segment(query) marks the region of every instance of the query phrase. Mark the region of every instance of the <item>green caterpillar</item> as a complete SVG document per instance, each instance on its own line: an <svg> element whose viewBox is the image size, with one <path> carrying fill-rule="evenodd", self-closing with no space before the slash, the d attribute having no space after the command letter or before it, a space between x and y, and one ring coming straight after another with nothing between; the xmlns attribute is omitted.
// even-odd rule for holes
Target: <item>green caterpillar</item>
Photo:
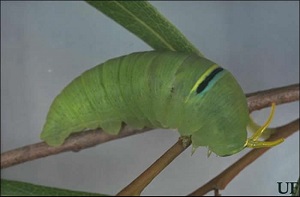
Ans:
<svg viewBox="0 0 300 197"><path fill-rule="evenodd" d="M147 52L138 52L109 60L85 72L70 83L55 99L51 106L40 138L52 146L60 146L71 133L90 129L101 128L108 134L118 134L123 122L134 128L138 129L143 127L173 129L177 129L181 136L191 136L193 148L201 146L207 146L209 150L221 156L231 155L240 151L246 147L259 147L272 146L280 142L261 142L257 141L260 134L248 139L246 128L250 120L246 98L241 88L231 73L209 60L192 53L174 52L168 51L164 52L151 51ZM257 133L262 133L264 129L260 129Z"/></svg>

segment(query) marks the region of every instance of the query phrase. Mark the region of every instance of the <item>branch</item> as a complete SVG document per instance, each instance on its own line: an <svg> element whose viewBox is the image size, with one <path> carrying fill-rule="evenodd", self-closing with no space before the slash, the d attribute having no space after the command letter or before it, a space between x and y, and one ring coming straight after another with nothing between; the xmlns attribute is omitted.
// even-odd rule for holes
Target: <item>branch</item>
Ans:
<svg viewBox="0 0 300 197"><path fill-rule="evenodd" d="M146 128L139 130L135 130L127 126L124 126L121 131L119 135L110 135L103 132L99 132L101 129L83 132L76 134L71 135L65 142L62 146L56 147L52 147L43 142L38 143L29 145L19 148L5 152L1 154L1 169L36 159L68 151L78 151L82 149L89 148L108 141L125 137L151 130L150 128ZM271 102L275 102L277 104L281 104L299 100L299 84L289 86L267 90L255 93L249 94L248 103L250 113L251 112L271 105Z"/></svg>
<svg viewBox="0 0 300 197"><path fill-rule="evenodd" d="M204 185L189 195L190 196L202 196L211 191L222 190L229 184L232 179L240 173L243 169L249 165L259 157L271 148L257 148L259 149L254 149L252 150L241 158L236 162L229 167L220 174ZM286 138L290 136L294 133L299 130L299 119L297 119L290 123L283 126L282 126L275 128L276 132L270 136L267 141L274 141L281 138Z"/></svg>
<svg viewBox="0 0 300 197"><path fill-rule="evenodd" d="M181 137L176 143L157 160L146 170L127 186L118 193L117 196L140 196L141 193L148 184L165 168L178 156L188 147L191 145L191 139L188 137Z"/></svg>
<svg viewBox="0 0 300 197"><path fill-rule="evenodd" d="M133 129L126 125L122 129L119 135L111 135L103 132L101 129L91 130L75 134L74 134L66 140L62 146L57 147L53 147L48 145L44 142L36 143L5 152L1 154L1 169L36 159L65 152L70 151L77 152L83 149L89 148L105 142L145 132L153 129L146 128L139 130Z"/></svg>
<svg viewBox="0 0 300 197"><path fill-rule="evenodd" d="M274 102L278 105L295 101L299 100L299 84L294 84L288 86L276 88L271 89L252 93L246 94L246 95L248 102L248 106L250 113L253 111L262 109L263 108L271 106L271 103Z"/></svg>

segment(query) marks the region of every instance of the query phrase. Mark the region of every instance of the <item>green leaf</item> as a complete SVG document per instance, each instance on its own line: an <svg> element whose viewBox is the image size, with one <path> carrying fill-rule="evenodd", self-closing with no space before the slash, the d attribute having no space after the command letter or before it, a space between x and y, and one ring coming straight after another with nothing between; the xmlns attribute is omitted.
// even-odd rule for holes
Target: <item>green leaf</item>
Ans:
<svg viewBox="0 0 300 197"><path fill-rule="evenodd" d="M192 52L197 54L203 56L198 49L194 47L180 31L159 12L156 8L146 1L86 1L91 5L115 21L140 38L149 45L156 50L166 50L177 51Z"/></svg>
<svg viewBox="0 0 300 197"><path fill-rule="evenodd" d="M1 179L1 196L10 196L15 195L22 196L26 195L27 196L105 196L107 195L100 194L83 192L77 191L73 191L69 190L43 186L32 184L24 182Z"/></svg>

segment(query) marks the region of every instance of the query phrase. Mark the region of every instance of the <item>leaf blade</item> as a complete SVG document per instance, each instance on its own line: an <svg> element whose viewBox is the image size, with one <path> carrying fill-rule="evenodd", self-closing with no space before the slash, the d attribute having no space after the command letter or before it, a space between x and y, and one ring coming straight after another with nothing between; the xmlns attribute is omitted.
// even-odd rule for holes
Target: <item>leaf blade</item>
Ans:
<svg viewBox="0 0 300 197"><path fill-rule="evenodd" d="M199 56L203 56L199 50L191 43L188 40L183 34L154 7L149 2L145 1L129 1L131 2L123 1L86 1L86 2L112 19L134 34L140 38L149 45L156 50L166 50L179 51L190 52L198 54Z"/></svg>
<svg viewBox="0 0 300 197"><path fill-rule="evenodd" d="M78 191L74 191L70 190L51 187L49 187L38 185L25 182L8 180L4 179L1 179L1 196L6 196L17 195L21 196L25 195L30 196L106 196L102 194L91 193Z"/></svg>

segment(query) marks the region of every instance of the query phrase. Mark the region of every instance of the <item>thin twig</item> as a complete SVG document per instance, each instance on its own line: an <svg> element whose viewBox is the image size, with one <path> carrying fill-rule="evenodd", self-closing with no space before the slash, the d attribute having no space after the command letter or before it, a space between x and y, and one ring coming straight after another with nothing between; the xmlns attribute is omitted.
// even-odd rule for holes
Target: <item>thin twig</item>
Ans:
<svg viewBox="0 0 300 197"><path fill-rule="evenodd" d="M268 90L261 91L247 94L246 95L248 103L248 107L250 112L264 108L270 106L272 102L276 102L277 105L291 102L299 100L299 84L295 84L283 87L275 88Z"/></svg>
<svg viewBox="0 0 300 197"><path fill-rule="evenodd" d="M127 126L124 126L120 134L115 136L104 133L99 130L88 131L77 134L71 135L62 146L58 147L51 147L43 142L29 145L19 148L5 152L1 154L1 169L36 159L68 151L78 151L82 149L88 148L108 141L125 137L151 130L150 128L146 128L141 130L136 130L132 129ZM251 112L271 105L271 102L275 102L277 104L281 104L295 101L299 99L299 84L295 84L289 86L267 90L255 93L249 94L248 104L250 113Z"/></svg>
<svg viewBox="0 0 300 197"><path fill-rule="evenodd" d="M189 147L191 143L191 139L189 138L181 138L157 160L146 170L139 176L126 187L120 191L117 195L118 196L139 196L146 186L164 169L179 155L188 147Z"/></svg>
<svg viewBox="0 0 300 197"><path fill-rule="evenodd" d="M241 158L236 162L229 167L220 174L192 193L188 195L191 196L202 196L213 190L223 190L229 184L232 179L236 176L246 167L254 161L263 154L271 148L260 148L258 149L254 149L252 150ZM274 141L281 138L286 138L290 136L294 133L299 130L299 119L298 119L285 125L276 128L276 133L272 134L270 138L266 141Z"/></svg>
<svg viewBox="0 0 300 197"><path fill-rule="evenodd" d="M219 189L214 189L214 196L221 196L220 192L219 194Z"/></svg>
<svg viewBox="0 0 300 197"><path fill-rule="evenodd" d="M77 152L83 149L89 148L115 139L119 139L125 137L141 133L148 131L153 129L147 128L139 130L133 129L128 126L124 126L122 130L119 135L111 135L104 133L101 129L86 131L81 133L75 134L68 138L62 146L56 147L49 146L44 142L29 145L12 150L5 152L1 154L1 169L36 159L65 152L70 151Z"/></svg>

